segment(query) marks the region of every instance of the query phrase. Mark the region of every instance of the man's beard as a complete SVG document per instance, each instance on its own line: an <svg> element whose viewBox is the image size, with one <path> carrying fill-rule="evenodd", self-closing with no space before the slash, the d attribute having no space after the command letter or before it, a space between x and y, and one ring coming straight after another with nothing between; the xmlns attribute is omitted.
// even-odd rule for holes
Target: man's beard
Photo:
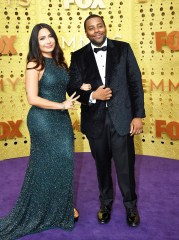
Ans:
<svg viewBox="0 0 179 240"><path fill-rule="evenodd" d="M106 39L106 36L104 36L102 41L100 42L96 42L95 40L91 40L91 43L96 46L99 47L103 45Z"/></svg>

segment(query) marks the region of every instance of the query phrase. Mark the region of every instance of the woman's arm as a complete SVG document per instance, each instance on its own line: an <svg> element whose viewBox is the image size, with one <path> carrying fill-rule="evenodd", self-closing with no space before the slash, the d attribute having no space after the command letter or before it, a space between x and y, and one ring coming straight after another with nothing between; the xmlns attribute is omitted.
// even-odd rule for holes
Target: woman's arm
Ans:
<svg viewBox="0 0 179 240"><path fill-rule="evenodd" d="M46 109L57 109L62 110L66 109L73 108L73 102L79 97L73 98L75 96L73 95L67 100L61 103L55 102L42 98L38 96L38 85L40 77L42 74L44 70L34 69L32 68L36 65L37 64L33 62L29 62L27 65L27 68L31 68L32 69L26 69L25 78L25 83L26 89L27 99L30 105L31 105Z"/></svg>

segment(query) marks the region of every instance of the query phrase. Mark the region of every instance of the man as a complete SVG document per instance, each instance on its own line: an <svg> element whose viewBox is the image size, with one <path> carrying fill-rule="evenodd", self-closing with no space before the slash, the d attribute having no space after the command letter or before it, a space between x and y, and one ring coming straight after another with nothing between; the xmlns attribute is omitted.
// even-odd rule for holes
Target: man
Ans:
<svg viewBox="0 0 179 240"><path fill-rule="evenodd" d="M113 186L111 174L111 159L113 158L115 165L118 182L123 198L123 202L126 209L127 222L129 226L136 226L141 222L137 208L137 196L135 190L134 166L135 158L133 136L142 132L142 118L145 117L144 100L140 71L130 45L128 43L111 40L106 37L106 27L103 18L94 14L87 17L84 23L85 31L90 43L72 54L70 69L70 81L68 91L70 95L75 91L81 97L78 99L81 103L81 130L87 136L96 165L99 189L100 208L97 216L99 223L107 223L110 221L113 199ZM90 91L84 91L79 87L84 83L92 84Z"/></svg>

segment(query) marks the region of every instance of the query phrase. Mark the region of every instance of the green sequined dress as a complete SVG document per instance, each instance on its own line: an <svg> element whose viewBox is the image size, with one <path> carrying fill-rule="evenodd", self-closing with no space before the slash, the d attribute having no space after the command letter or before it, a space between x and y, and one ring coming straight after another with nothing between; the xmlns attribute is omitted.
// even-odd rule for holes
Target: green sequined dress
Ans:
<svg viewBox="0 0 179 240"><path fill-rule="evenodd" d="M73 161L74 140L73 131L69 114L67 110L63 111L59 110L48 110L32 106L28 114L27 123L31 139L31 145L30 158L23 185L18 199L15 206L9 215L1 219L0 220L0 240L13 240L28 234L35 233L52 228L61 228L67 230L73 229L74 225L73 182L73 172L74 168ZM66 70L55 65L54 60L50 58L45 58L45 68L44 73L39 83L39 96L46 99L57 102L61 102L65 100L66 96L66 88L69 78Z"/></svg>

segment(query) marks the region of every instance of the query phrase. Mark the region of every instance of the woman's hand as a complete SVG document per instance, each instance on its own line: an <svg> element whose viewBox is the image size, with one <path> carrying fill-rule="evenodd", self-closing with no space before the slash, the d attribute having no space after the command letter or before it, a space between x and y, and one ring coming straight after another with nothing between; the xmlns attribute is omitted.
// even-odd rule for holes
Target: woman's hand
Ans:
<svg viewBox="0 0 179 240"><path fill-rule="evenodd" d="M82 90L86 91L91 90L91 84L84 84L84 82L80 88Z"/></svg>
<svg viewBox="0 0 179 240"><path fill-rule="evenodd" d="M78 95L77 97L73 97L77 94L76 93L75 91L68 99L63 102L62 101L63 108L62 106L62 110L70 109L74 109L75 111L74 105L75 107L75 101L81 96Z"/></svg>

